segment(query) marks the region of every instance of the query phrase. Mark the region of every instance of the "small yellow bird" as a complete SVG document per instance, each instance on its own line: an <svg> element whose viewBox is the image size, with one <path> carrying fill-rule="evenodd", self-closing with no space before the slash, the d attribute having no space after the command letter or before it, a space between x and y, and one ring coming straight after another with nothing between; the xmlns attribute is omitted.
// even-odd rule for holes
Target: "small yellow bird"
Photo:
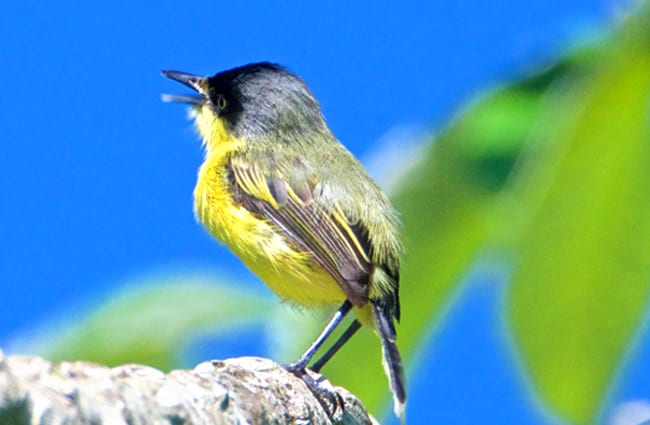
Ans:
<svg viewBox="0 0 650 425"><path fill-rule="evenodd" d="M318 371L363 324L375 329L382 342L384 362L393 395L396 416L403 418L406 396L402 363L395 341L396 337L394 321L400 319L399 286L399 258L402 250L397 213L388 200L357 160L334 136L325 121L319 104L302 79L279 65L264 62L245 65L206 78L175 71L163 71L163 75L196 90L197 95L165 95L164 100L191 104L196 127L205 145L205 160L200 169L194 195L194 209L197 218L215 238L223 242L266 284L283 299L307 306L343 303L322 333L298 360L287 368L301 376L317 350L351 309L357 317L340 338L310 369Z"/></svg>

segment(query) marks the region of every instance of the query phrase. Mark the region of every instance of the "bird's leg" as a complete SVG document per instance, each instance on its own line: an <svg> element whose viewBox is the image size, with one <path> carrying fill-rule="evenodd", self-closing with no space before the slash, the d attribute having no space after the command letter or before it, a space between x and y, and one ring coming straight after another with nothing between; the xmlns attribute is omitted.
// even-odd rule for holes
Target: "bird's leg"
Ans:
<svg viewBox="0 0 650 425"><path fill-rule="evenodd" d="M297 361L285 366L286 370L301 378L314 395L331 418L342 410L343 402L341 397L331 386L331 384L322 381L322 377L315 377L309 374L306 370L307 365L311 360L317 351L345 317L352 307L352 303L346 300L337 311L321 333L300 357ZM333 355L336 350L330 354L331 348L325 355L328 359ZM320 359L318 363L322 363L324 359ZM340 338L335 345L342 339Z"/></svg>
<svg viewBox="0 0 650 425"><path fill-rule="evenodd" d="M358 320L354 320L337 341L329 348L326 353L309 368L315 372L319 372L322 368L351 337L360 329L362 325Z"/></svg>
<svg viewBox="0 0 650 425"><path fill-rule="evenodd" d="M297 361L285 366L285 369L297 375L303 375L307 365L319 348L335 329L351 309L353 304L348 300L346 300L337 311L321 333L300 357Z"/></svg>

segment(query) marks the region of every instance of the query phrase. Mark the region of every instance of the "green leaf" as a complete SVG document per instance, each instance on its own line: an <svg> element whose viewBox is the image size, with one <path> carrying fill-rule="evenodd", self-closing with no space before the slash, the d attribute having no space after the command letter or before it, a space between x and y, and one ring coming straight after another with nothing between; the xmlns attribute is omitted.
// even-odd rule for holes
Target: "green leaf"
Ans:
<svg viewBox="0 0 650 425"><path fill-rule="evenodd" d="M640 20L632 23L619 35L606 53L593 79L582 87L574 87L559 99L550 122L562 124L535 152L536 158L528 161L518 185L521 204L516 211L524 216L526 224L518 249L516 265L507 303L507 312L515 343L532 384L542 399L553 411L578 424L594 423L607 393L642 320L650 295L650 133L648 118L650 91L650 55L647 32L639 26Z"/></svg>
<svg viewBox="0 0 650 425"><path fill-rule="evenodd" d="M185 345L198 333L214 333L240 326L261 322L268 313L271 304L269 300L226 284L203 274L149 277L145 280L130 283L117 293L106 295L107 301L71 326L67 323L49 326L38 341L34 342L32 351L39 352L52 361L71 360L87 360L111 366L127 363L141 363L168 370L179 365L180 348Z"/></svg>

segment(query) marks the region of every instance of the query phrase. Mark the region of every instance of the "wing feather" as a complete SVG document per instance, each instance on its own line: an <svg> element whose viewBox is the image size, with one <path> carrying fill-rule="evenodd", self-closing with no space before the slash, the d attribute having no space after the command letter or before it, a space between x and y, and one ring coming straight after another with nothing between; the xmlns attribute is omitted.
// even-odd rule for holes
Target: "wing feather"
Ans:
<svg viewBox="0 0 650 425"><path fill-rule="evenodd" d="M368 250L370 246L367 235L359 223L352 223L338 205L325 206L318 202L318 193L314 190L315 184L304 179L289 179L279 174L273 175L265 174L258 168L242 160L232 158L230 164L232 190L234 198L248 210L273 222L284 235L300 249L310 253L315 262L329 273L341 287L350 301L357 306L364 305L368 298L368 280L374 269Z"/></svg>

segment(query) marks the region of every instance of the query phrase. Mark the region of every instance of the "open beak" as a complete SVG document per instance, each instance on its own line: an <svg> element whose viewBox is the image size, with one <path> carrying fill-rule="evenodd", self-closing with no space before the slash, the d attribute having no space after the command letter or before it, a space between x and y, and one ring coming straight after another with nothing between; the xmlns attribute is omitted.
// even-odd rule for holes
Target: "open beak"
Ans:
<svg viewBox="0 0 650 425"><path fill-rule="evenodd" d="M201 88L206 78L178 71L162 71L162 75L179 82L199 93L198 95L183 95L163 94L161 99L165 102L177 102L195 105L202 105L206 102L206 98L201 93Z"/></svg>

